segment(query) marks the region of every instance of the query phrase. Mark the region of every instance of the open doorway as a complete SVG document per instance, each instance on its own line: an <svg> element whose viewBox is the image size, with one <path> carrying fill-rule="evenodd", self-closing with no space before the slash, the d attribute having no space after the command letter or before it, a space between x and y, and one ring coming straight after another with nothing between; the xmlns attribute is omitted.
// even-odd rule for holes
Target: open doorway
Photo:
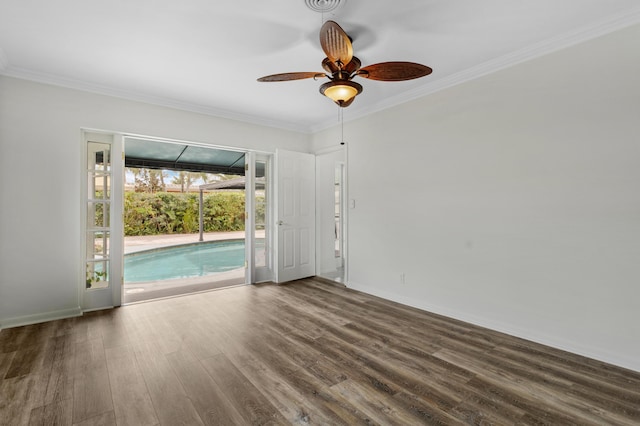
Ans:
<svg viewBox="0 0 640 426"><path fill-rule="evenodd" d="M125 162L124 221L123 303L130 303L242 284L246 283L245 234L245 152L234 151L165 141L128 137L124 141Z"/></svg>
<svg viewBox="0 0 640 426"><path fill-rule="evenodd" d="M316 191L318 211L317 226L318 243L316 248L317 262L317 275L340 283L346 283L346 275L348 258L347 223L347 217L346 168L345 153L342 148L316 155Z"/></svg>

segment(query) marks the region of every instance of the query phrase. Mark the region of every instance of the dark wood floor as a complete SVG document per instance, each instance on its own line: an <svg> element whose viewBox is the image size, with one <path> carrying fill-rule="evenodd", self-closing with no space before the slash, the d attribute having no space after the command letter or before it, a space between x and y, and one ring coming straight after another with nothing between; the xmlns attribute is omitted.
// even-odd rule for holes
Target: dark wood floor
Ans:
<svg viewBox="0 0 640 426"><path fill-rule="evenodd" d="M316 280L305 280L282 286L272 284L241 287L123 307L119 309L88 314L83 317L0 331L0 423L4 425L51 425L308 424L569 424L580 425L601 424L640 425L640 374L355 292Z"/></svg>

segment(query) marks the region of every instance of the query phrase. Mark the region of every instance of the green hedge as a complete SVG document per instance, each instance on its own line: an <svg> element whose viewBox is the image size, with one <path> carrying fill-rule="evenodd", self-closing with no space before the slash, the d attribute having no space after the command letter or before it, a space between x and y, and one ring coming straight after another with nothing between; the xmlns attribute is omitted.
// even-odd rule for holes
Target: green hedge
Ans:
<svg viewBox="0 0 640 426"><path fill-rule="evenodd" d="M155 235L185 233L198 233L198 194L188 193L172 193L160 192L156 193L126 192L125 196L124 217L125 236L146 235ZM219 192L204 195L204 232L244 231L244 220L245 198L243 193L237 192Z"/></svg>

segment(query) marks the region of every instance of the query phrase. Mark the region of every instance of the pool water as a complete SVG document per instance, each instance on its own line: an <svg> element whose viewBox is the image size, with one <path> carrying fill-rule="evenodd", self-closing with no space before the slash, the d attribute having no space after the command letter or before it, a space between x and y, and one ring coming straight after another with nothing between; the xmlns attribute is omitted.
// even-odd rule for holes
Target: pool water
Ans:
<svg viewBox="0 0 640 426"><path fill-rule="evenodd" d="M134 283L195 277L224 272L244 267L245 257L245 247L244 240L228 240L224 241L205 242L161 248L124 255L124 283Z"/></svg>

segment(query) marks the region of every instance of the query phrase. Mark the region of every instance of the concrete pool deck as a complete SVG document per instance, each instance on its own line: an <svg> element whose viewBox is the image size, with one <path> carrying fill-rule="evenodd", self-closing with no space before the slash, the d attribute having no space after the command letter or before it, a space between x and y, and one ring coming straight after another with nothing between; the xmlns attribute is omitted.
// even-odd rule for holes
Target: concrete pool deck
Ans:
<svg viewBox="0 0 640 426"><path fill-rule="evenodd" d="M178 234L164 235L142 236L124 236L124 254L157 248L199 242L199 233L194 234ZM215 241L235 239L245 239L245 231L236 231L234 232L225 232L203 233L203 241Z"/></svg>

